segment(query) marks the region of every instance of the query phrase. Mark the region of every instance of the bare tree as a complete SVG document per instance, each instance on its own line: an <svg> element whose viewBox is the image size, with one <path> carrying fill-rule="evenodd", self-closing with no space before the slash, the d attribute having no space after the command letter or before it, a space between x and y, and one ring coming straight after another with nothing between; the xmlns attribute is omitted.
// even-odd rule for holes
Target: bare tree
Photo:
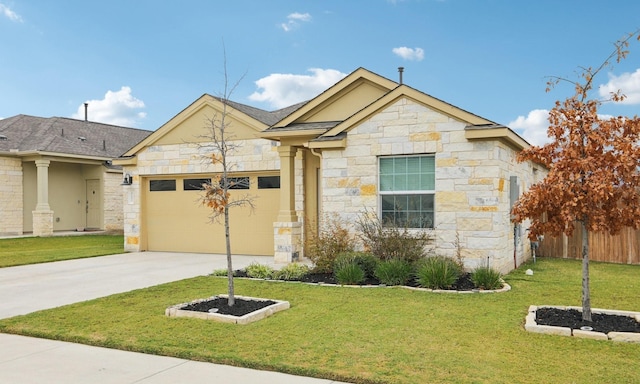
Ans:
<svg viewBox="0 0 640 384"><path fill-rule="evenodd" d="M589 273L589 249L588 238L590 232L607 231L611 234L617 233L625 226L640 228L640 118L617 117L601 118L597 110L604 101L591 98L590 93L594 87L594 78L614 60L618 62L627 56L629 42L633 37L640 39L637 31L614 43L615 49L598 68L583 68L578 82L555 76L548 84L547 91L561 81L571 83L575 88L575 94L563 102L557 101L550 113L548 135L553 141L541 147L534 146L522 151L517 158L521 161L530 160L544 165L550 170L544 180L531 186L530 190L523 194L513 208L514 222L521 222L529 217L532 221L529 236L532 240L545 233L556 236L562 234L571 235L577 223L582 233L582 320L592 322L590 298ZM610 95L610 101L619 102L626 97L618 91Z"/></svg>
<svg viewBox="0 0 640 384"><path fill-rule="evenodd" d="M244 75L233 85L229 85L226 57L226 51L224 57L224 74L223 91L217 98L222 104L222 110L211 117L207 117L204 126L207 133L200 138L208 140L207 144L200 145L201 152L205 153L207 160L221 168L221 173L210 182L203 185L204 192L201 200L205 206L211 209L211 222L220 222L221 217L224 225L227 265L228 291L228 306L234 306L235 299L230 232L230 208L248 206L254 209L253 198L247 195L232 197L229 191L241 182L230 176L235 164L230 163L230 157L238 148L240 144L234 141L234 135L229 131L231 124L230 120L231 110L229 103L230 97L244 77Z"/></svg>

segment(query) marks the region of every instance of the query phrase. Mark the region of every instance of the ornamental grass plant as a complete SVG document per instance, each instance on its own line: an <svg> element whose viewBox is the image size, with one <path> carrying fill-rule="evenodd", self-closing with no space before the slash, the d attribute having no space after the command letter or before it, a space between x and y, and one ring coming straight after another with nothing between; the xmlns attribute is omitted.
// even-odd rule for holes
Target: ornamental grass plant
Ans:
<svg viewBox="0 0 640 384"><path fill-rule="evenodd" d="M503 285L502 274L498 271L489 267L483 266L484 267L479 267L474 270L471 275L471 279L476 287L480 289L491 290L500 289Z"/></svg>
<svg viewBox="0 0 640 384"><path fill-rule="evenodd" d="M375 276L381 283L389 286L404 285L410 280L413 274L413 266L408 262L401 259L390 259L379 262L375 270Z"/></svg>
<svg viewBox="0 0 640 384"><path fill-rule="evenodd" d="M463 272L462 266L457 262L450 258L442 256L433 256L420 261L417 266L416 277L418 282L421 287L433 289L446 289L452 286L457 280Z"/></svg>

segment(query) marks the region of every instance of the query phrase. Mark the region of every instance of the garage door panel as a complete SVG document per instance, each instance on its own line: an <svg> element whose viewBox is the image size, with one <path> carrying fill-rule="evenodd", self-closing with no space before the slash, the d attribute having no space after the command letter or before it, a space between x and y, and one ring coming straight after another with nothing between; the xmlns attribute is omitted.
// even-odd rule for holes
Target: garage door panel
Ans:
<svg viewBox="0 0 640 384"><path fill-rule="evenodd" d="M150 191L147 187L146 198L146 211L142 213L145 217L148 250L155 251L193 252L206 253L225 253L224 217L220 216L217 221L212 222L210 216L212 211L200 202L201 191L182 191L182 179L177 179L177 191ZM233 254L266 255L273 255L273 222L277 219L279 199L279 189L258 189L253 179L249 190L230 190L231 198L241 198L247 195L252 197L255 207L253 212L249 206L230 208L230 237Z"/></svg>

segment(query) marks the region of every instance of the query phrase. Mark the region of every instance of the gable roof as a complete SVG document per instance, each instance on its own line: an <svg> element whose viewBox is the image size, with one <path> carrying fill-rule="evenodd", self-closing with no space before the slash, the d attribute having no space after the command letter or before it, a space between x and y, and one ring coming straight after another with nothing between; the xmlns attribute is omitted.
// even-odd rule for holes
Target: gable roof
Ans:
<svg viewBox="0 0 640 384"><path fill-rule="evenodd" d="M151 131L60 117L43 118L23 114L0 120L0 152L18 153L47 153L86 157L92 157L110 159L118 157L124 153L134 144L151 134Z"/></svg>
<svg viewBox="0 0 640 384"><path fill-rule="evenodd" d="M210 95L211 94L204 94L164 124L157 130L121 155L121 163L126 158L131 158L137 153L145 147L152 145L167 135L192 116L193 116L206 106L210 106L216 109L221 109L224 103L230 108L227 113L234 118L239 120L256 131L260 132L287 116L294 111L307 103L303 102L291 106L273 111L267 111L237 102Z"/></svg>
<svg viewBox="0 0 640 384"><path fill-rule="evenodd" d="M343 148L346 143L346 135L351 128L400 99L407 98L466 124L465 137L469 140L501 140L518 149L526 148L530 145L521 137L509 128L469 112L404 84L397 83L362 68L359 68L306 104L264 131L261 137L278 140L287 140L313 148ZM331 113L322 114L322 110L328 110L331 104L349 100L347 93L357 93L359 88L369 90L366 98L356 98L361 104L353 103L348 110L341 110L331 116ZM324 116L327 120L318 120L316 116Z"/></svg>
<svg viewBox="0 0 640 384"><path fill-rule="evenodd" d="M314 98L295 110L290 114L284 118L272 124L269 130L273 131L279 128L285 128L295 123L318 110L325 108L343 95L364 84L379 89L381 94L388 92L397 87L397 83L361 67L360 67Z"/></svg>

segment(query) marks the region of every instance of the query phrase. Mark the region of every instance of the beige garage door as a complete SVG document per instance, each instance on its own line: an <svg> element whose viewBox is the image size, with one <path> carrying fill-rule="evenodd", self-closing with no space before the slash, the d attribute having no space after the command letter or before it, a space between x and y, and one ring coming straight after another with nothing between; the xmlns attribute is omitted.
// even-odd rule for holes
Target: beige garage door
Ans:
<svg viewBox="0 0 640 384"><path fill-rule="evenodd" d="M226 253L223 218L211 224L209 216L212 210L203 206L199 199L202 194L200 187L203 181L211 180L207 176L145 178L142 185L145 189L143 207L143 231L146 242L146 249L153 251L189 252L208 253ZM232 253L251 255L273 255L274 250L273 237L273 224L277 217L279 206L279 190L280 182L278 174L265 174L261 175L234 175L233 181L234 187L230 192L232 197L250 196L256 206L252 213L250 207L238 207L230 209L230 234Z"/></svg>

